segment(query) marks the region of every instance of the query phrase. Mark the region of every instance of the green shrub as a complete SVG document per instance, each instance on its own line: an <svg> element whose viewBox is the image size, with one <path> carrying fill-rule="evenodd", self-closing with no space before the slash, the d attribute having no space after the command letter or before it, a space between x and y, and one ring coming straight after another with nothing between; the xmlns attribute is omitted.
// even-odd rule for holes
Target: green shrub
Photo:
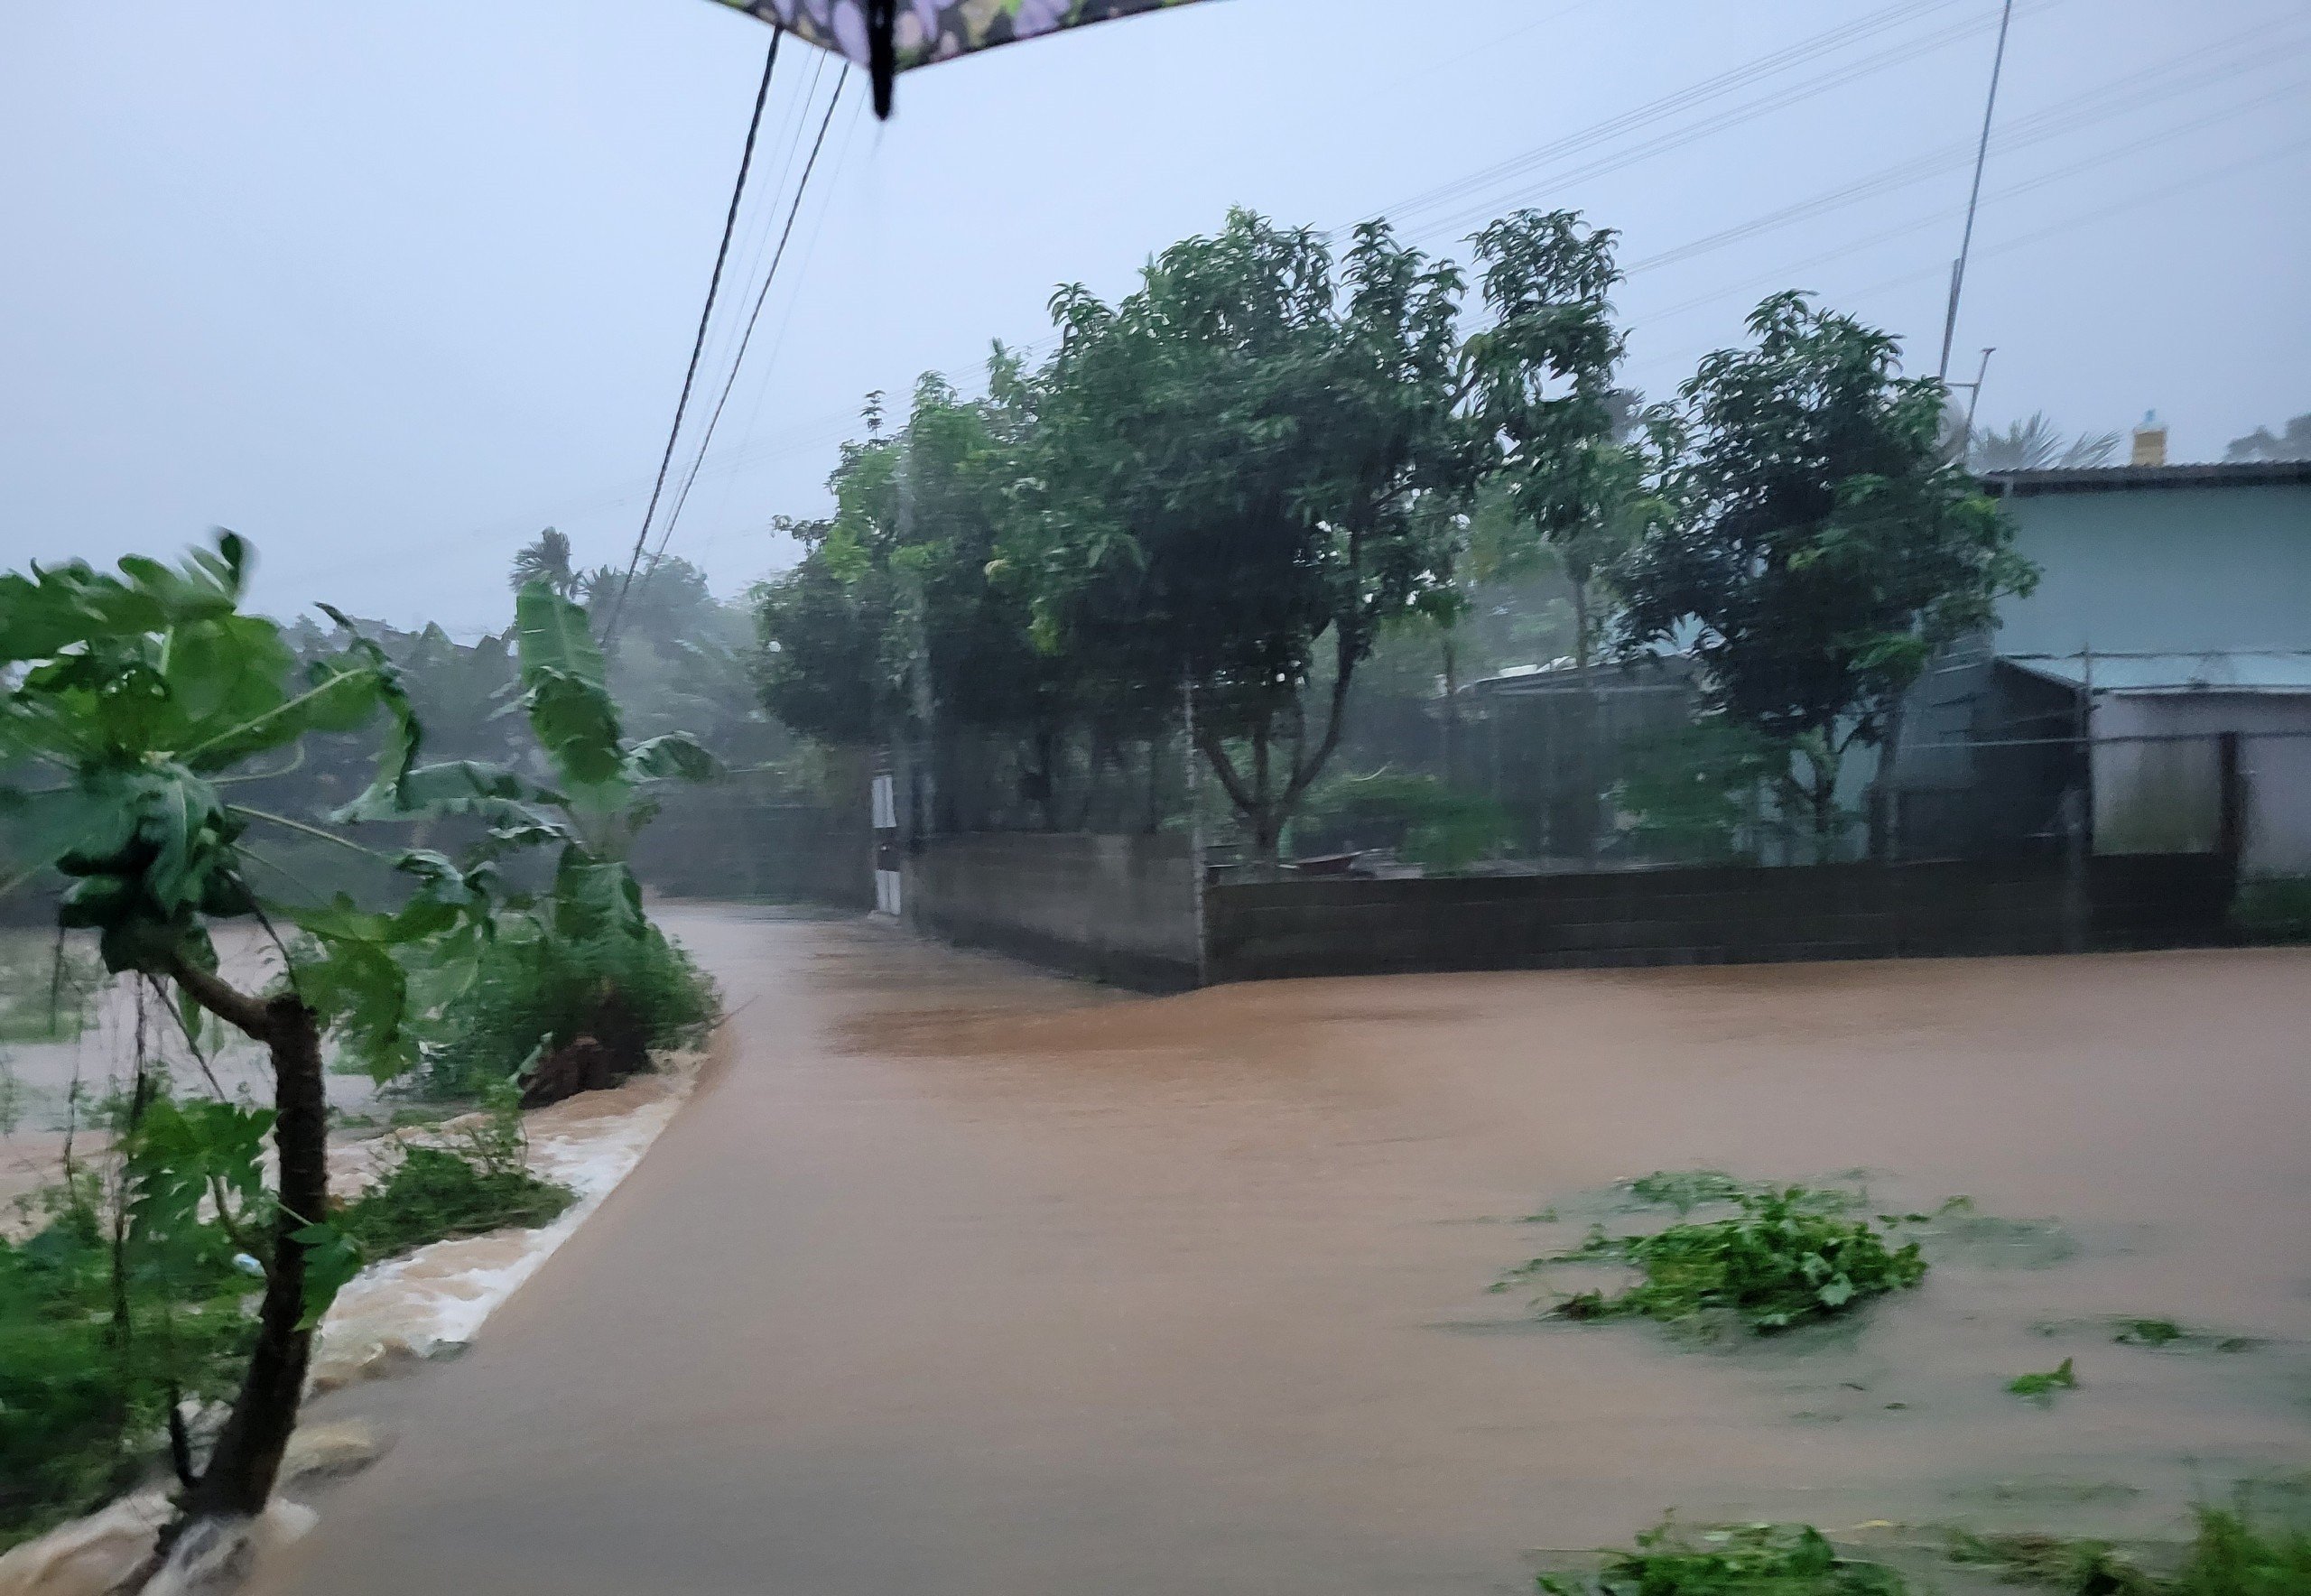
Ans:
<svg viewBox="0 0 2311 1596"><path fill-rule="evenodd" d="M374 1262L452 1237L481 1234L506 1227L535 1228L552 1222L576 1200L570 1189L538 1178L525 1169L491 1169L451 1149L417 1146L408 1147L385 1180L337 1211L336 1226Z"/></svg>
<svg viewBox="0 0 2311 1596"><path fill-rule="evenodd" d="M2204 1508L2198 1510L2196 1533L2174 1574L2165 1577L2146 1572L2106 1543L2040 1534L1955 1535L1948 1553L1953 1562L1994 1568L2006 1582L2046 1588L2070 1596L2311 1596L2311 1537L2299 1529L2269 1531L2259 1529L2240 1512Z"/></svg>
<svg viewBox="0 0 2311 1596"><path fill-rule="evenodd" d="M172 1394L189 1401L220 1401L232 1396L255 1328L241 1304L260 1284L234 1266L234 1245L212 1225L165 1249L131 1247L116 1280L96 1176L85 1174L76 1183L50 1189L24 1217L39 1213L44 1223L20 1243L0 1240L0 1548L30 1537L127 1488L159 1462Z"/></svg>
<svg viewBox="0 0 2311 1596"><path fill-rule="evenodd" d="M2198 1513L2198 1532L2187 1560L2168 1586L2176 1596L2311 1596L2311 1536L2300 1529L2260 1532L2238 1513L2204 1508Z"/></svg>
<svg viewBox="0 0 2311 1596"><path fill-rule="evenodd" d="M451 1145L404 1143L397 1159L380 1182L357 1198L337 1207L335 1227L374 1262L452 1237L482 1234L504 1228L535 1228L550 1223L577 1201L570 1188L536 1177L527 1167L527 1146L519 1113L519 1087L503 1080L488 1091L489 1118L468 1128Z"/></svg>
<svg viewBox="0 0 2311 1596"><path fill-rule="evenodd" d="M2162 1586L2105 1542L2033 1533L1972 1534L1962 1531L1953 1534L1947 1554L1954 1563L1992 1569L2005 1583L2039 1586L2083 1596L2154 1596Z"/></svg>
<svg viewBox="0 0 2311 1596"><path fill-rule="evenodd" d="M646 923L637 933L614 928L584 939L545 933L501 938L482 955L478 979L443 1017L444 1044L430 1051L417 1090L432 1097L478 1097L518 1071L541 1047L549 1051L589 1035L630 1070L645 1067L650 1050L697 1045L719 1015L719 997L712 982L679 946Z"/></svg>
<svg viewBox="0 0 2311 1596"><path fill-rule="evenodd" d="M2241 882L2230 913L2233 926L2251 940L2269 942L2311 942L2311 877L2263 877Z"/></svg>
<svg viewBox="0 0 2311 1596"><path fill-rule="evenodd" d="M1730 1197L1740 1211L1731 1217L1703 1222L1679 1222L1653 1234L1610 1238L1599 1229L1575 1252L1535 1260L1514 1274L1527 1276L1555 1263L1619 1260L1640 1271L1642 1281L1614 1295L1589 1290L1557 1304L1555 1313L1578 1321L1643 1315L1662 1322L1689 1321L1706 1313L1731 1313L1759 1334L1848 1312L1872 1297L1917 1285L1928 1268L1917 1241L1889 1248L1886 1236L1867 1220L1847 1219L1851 1195L1793 1186L1783 1190L1736 1191Z"/></svg>
<svg viewBox="0 0 2311 1596"><path fill-rule="evenodd" d="M1841 1557L1816 1528L1799 1525L1745 1525L1693 1534L1667 1524L1637 1537L1637 1551L1610 1553L1596 1573L1582 1578L1545 1573L1536 1580L1539 1588L1554 1596L1905 1596L1906 1583L1895 1570L1876 1563Z"/></svg>
<svg viewBox="0 0 2311 1596"><path fill-rule="evenodd" d="M1384 770L1364 775L1344 775L1326 779L1311 791L1293 825L1294 845L1302 853L1390 849L1433 874L1456 872L1503 849L1510 838L1506 813L1487 797L1455 788L1430 775Z"/></svg>
<svg viewBox="0 0 2311 1596"><path fill-rule="evenodd" d="M1633 742L1622 750L1622 775L1609 794L1620 838L1629 852L1640 858L1698 863L1746 862L1754 852L1744 838L1759 826L1759 793L1789 765L1787 750L1777 750L1759 734L1722 715L1710 715L1674 729Z"/></svg>

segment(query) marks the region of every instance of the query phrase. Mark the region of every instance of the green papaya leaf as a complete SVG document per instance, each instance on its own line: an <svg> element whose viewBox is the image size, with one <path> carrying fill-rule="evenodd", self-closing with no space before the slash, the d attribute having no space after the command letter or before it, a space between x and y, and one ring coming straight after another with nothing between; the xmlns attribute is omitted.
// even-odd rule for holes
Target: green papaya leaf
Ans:
<svg viewBox="0 0 2311 1596"><path fill-rule="evenodd" d="M352 1240L327 1222L314 1222L291 1234L290 1239L304 1249L303 1311L296 1328L302 1331L316 1328L339 1293L358 1275L365 1262L361 1251Z"/></svg>
<svg viewBox="0 0 2311 1596"><path fill-rule="evenodd" d="M381 784L331 813L330 820L342 823L456 814L499 815L514 806L537 803L560 803L565 801L560 793L543 786L502 766L460 759L409 768L391 788Z"/></svg>

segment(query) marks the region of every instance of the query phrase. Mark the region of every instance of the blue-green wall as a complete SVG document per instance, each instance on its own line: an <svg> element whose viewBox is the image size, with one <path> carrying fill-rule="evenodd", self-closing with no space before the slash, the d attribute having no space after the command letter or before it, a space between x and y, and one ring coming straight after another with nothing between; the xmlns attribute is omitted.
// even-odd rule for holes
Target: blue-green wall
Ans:
<svg viewBox="0 0 2311 1596"><path fill-rule="evenodd" d="M2311 649L2311 484L2043 494L2006 499L2022 552L2043 568L2040 586L2029 598L2006 600L1994 645L2000 654L2073 654L2086 646L2101 652Z"/></svg>

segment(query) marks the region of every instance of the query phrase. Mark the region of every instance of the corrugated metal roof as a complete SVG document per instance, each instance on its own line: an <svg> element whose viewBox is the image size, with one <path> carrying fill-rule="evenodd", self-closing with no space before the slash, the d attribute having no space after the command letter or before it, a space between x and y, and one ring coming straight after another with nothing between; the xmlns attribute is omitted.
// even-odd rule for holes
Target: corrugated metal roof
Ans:
<svg viewBox="0 0 2311 1596"><path fill-rule="evenodd" d="M2090 661L2074 656L2055 658L2005 655L2006 663L2073 688L2083 686L2090 673L2095 692L2124 695L2211 692L2297 694L2311 693L2311 652L2222 651L2210 653L2093 655Z"/></svg>
<svg viewBox="0 0 2311 1596"><path fill-rule="evenodd" d="M1988 472L1979 478L1993 492L2005 496L2028 496L2056 493L2100 492L2216 487L2311 484L2311 460L2183 464L2156 467L2115 467Z"/></svg>

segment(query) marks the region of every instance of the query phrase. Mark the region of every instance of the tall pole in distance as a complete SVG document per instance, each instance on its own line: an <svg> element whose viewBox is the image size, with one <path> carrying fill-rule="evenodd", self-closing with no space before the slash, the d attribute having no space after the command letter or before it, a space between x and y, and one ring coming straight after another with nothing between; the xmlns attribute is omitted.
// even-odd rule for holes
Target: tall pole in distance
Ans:
<svg viewBox="0 0 2311 1596"><path fill-rule="evenodd" d="M1991 132L2013 7L2013 0L2004 0L2003 9L1960 253L1954 263L1937 377L1946 382L1967 265L1986 163L1987 145Z"/></svg>

